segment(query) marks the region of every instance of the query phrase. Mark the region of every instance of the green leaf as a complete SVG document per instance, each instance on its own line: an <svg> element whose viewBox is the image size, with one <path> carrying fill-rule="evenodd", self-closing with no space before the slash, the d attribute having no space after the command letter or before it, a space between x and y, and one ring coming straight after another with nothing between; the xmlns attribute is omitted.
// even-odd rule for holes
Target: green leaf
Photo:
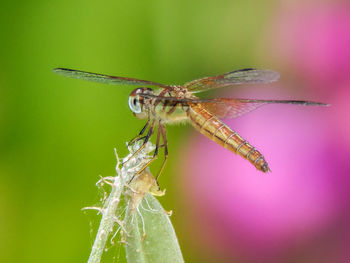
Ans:
<svg viewBox="0 0 350 263"><path fill-rule="evenodd" d="M128 209L125 218L126 235L125 240L126 241L125 246L127 258L127 262L132 263L146 263L169 262L176 263L184 262L182 255L175 232L168 215L155 197L148 193L147 193L137 211L133 213Z"/></svg>

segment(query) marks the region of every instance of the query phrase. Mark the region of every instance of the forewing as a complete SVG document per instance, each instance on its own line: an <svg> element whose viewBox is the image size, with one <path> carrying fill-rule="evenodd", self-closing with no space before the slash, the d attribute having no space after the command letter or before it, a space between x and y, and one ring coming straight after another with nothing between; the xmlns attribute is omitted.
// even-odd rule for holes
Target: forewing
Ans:
<svg viewBox="0 0 350 263"><path fill-rule="evenodd" d="M292 100L258 100L242 99L230 98L232 99L224 98L219 98L221 99L204 100L200 103L203 107L213 114L219 118L235 118L252 111L263 105L270 104L290 104L312 106L328 106L328 104L321 103L317 102L306 101Z"/></svg>
<svg viewBox="0 0 350 263"><path fill-rule="evenodd" d="M263 105L264 105L264 103L256 102L249 102L239 99L228 99L224 98L222 99L216 99L206 102L201 102L200 104L208 111L216 116L221 119L226 118L233 118L238 117L244 114L254 110L259 107Z"/></svg>
<svg viewBox="0 0 350 263"><path fill-rule="evenodd" d="M64 68L58 68L54 69L55 74L56 73L70 78L81 79L96 82L104 83L114 85L138 85L155 86L165 88L169 86L145 80L141 80L133 78L122 77L110 76L102 74L93 73L82 71Z"/></svg>
<svg viewBox="0 0 350 263"><path fill-rule="evenodd" d="M168 101L171 102L176 102L179 104L186 105L190 106L200 104L204 108L219 118L234 118L250 112L254 110L263 105L270 104L289 104L309 106L330 106L328 104L317 102L298 100L269 100L249 99L227 98L204 99L196 98L185 98L169 97L161 96L150 94L139 94L142 96L148 98L154 98L164 102Z"/></svg>
<svg viewBox="0 0 350 263"><path fill-rule="evenodd" d="M253 110L267 103L266 101L229 98L206 99L194 98L183 98L169 97L159 96L151 94L139 94L144 97L156 99L160 101L167 102L175 102L179 104L191 106L199 104L204 108L219 118L234 118L240 116Z"/></svg>
<svg viewBox="0 0 350 263"><path fill-rule="evenodd" d="M198 92L206 90L211 89L226 87L239 84L248 84L265 83L269 83L278 80L279 76L281 76L277 72L269 70L264 70L254 69L248 68L250 69L243 69L235 71L216 76L203 78L189 82L184 85L185 88L193 92Z"/></svg>

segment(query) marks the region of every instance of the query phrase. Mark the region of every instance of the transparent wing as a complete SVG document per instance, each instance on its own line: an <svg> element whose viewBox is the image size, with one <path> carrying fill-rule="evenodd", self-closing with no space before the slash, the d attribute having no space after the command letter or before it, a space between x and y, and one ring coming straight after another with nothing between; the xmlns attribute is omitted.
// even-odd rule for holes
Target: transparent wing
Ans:
<svg viewBox="0 0 350 263"><path fill-rule="evenodd" d="M149 81L145 80L141 80L132 78L122 77L110 76L102 74L93 73L76 70L64 68L57 68L53 70L53 71L58 74L71 78L81 79L96 82L104 83L114 85L138 85L155 86L165 88L169 86L167 86L162 84Z"/></svg>
<svg viewBox="0 0 350 263"><path fill-rule="evenodd" d="M198 92L206 90L211 89L226 87L239 84L246 84L265 83L269 83L278 80L280 75L276 71L266 70L253 69L249 68L247 69L243 69L235 71L216 76L207 77L189 82L184 85L185 88L193 92Z"/></svg>
<svg viewBox="0 0 350 263"><path fill-rule="evenodd" d="M200 103L203 107L213 114L219 118L235 118L252 111L263 105L270 104L292 104L296 105L317 106L327 106L327 104L316 102L307 101L291 100L269 100L237 99L233 98L229 99L225 98L215 99L208 101L204 101Z"/></svg>
<svg viewBox="0 0 350 263"><path fill-rule="evenodd" d="M192 99L182 99L174 97L166 97L148 94L142 94L142 96L150 98L155 98L161 101L166 101L177 102L177 103L190 106L196 104L200 104L204 108L219 118L235 118L252 111L263 105L270 104L289 104L311 106L329 106L328 104L317 102L297 100L267 100L249 99L227 98L203 99L196 98Z"/></svg>

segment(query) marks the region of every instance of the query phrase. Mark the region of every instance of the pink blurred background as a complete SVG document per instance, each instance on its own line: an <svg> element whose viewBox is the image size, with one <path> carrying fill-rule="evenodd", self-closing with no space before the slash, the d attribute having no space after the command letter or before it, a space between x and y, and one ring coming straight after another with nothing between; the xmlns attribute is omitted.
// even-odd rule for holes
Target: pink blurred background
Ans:
<svg viewBox="0 0 350 263"><path fill-rule="evenodd" d="M54 67L65 67L119 76L134 77L166 84L181 84L194 79L248 67L276 70L281 73L281 80L270 85L243 86L232 89L216 90L217 94L200 94L204 97L228 97L287 99L304 99L330 103L332 107L309 107L286 105L265 106L242 117L224 121L264 154L273 172L266 174L259 172L247 161L209 140L190 127L168 126L169 158L160 182L161 187L167 189L167 194L159 199L165 209L175 211L171 217L186 262L237 262L241 263L330 262L340 263L349 262L350 232L349 226L350 150L350 1L312 0L256 1L234 0L201 1L171 0L127 1L120 0L48 1L19 1L1 0L0 16L0 212L0 262L12 263L23 262L77 262L87 260L99 219L95 214L88 216L80 211L82 207L100 204L95 183L102 176L115 176L115 147L121 157L128 153L124 143L135 136L145 123L132 115L126 101L133 87L117 87L64 78L51 72ZM123 248L119 247L104 258L103 262L123 262ZM160 150L160 158L151 165L153 175L159 171L163 154ZM190 137L185 138L186 131L191 131Z"/></svg>
<svg viewBox="0 0 350 263"><path fill-rule="evenodd" d="M216 255L215 262L350 262L350 160L350 4L346 2L314 2L303 5L285 2L278 7L271 18L269 30L262 35L261 43L264 48L259 51L264 58L270 56L271 64L283 74L279 82L268 87L247 87L233 93L225 93L225 96L248 98L303 99L329 103L332 107L309 107L286 105L265 106L254 112L239 118L225 121L229 126L263 153L272 171L267 174L263 174L255 169L249 162L219 146L196 132L186 141L186 148L190 149L183 158L182 181L181 189L187 189L183 197L188 222L195 222L191 228L193 237L192 244L202 255L206 262L214 262L210 255Z"/></svg>

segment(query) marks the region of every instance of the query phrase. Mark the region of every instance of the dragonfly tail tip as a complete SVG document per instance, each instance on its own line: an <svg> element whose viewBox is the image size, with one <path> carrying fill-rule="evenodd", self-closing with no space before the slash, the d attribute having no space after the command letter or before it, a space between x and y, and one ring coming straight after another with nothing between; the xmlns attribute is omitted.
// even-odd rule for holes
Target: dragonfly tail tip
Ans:
<svg viewBox="0 0 350 263"><path fill-rule="evenodd" d="M265 172L263 173L271 172L271 170L268 165L267 163L263 164L261 167L261 171Z"/></svg>

